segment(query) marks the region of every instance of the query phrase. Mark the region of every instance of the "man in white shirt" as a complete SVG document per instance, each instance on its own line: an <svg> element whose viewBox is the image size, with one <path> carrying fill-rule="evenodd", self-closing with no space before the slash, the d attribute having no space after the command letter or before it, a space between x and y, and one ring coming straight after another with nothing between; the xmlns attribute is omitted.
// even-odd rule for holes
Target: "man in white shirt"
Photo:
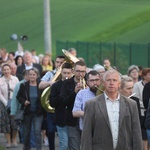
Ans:
<svg viewBox="0 0 150 150"><path fill-rule="evenodd" d="M91 100L86 102L85 106L84 115L84 121L82 134L81 145L81 149L84 150L96 150L100 149L109 150L142 150L142 139L139 119L137 106L136 102L119 94L118 90L120 85L121 80L120 75L117 70L110 69L104 74L103 79L105 89L104 93Z"/></svg>
<svg viewBox="0 0 150 150"><path fill-rule="evenodd" d="M17 70L16 75L20 81L21 80L23 79L23 70L28 70L34 67L37 68L40 74L41 77L42 73L42 66L40 64L32 63L32 54L28 51L26 51L23 56L24 63L16 68L18 69Z"/></svg>

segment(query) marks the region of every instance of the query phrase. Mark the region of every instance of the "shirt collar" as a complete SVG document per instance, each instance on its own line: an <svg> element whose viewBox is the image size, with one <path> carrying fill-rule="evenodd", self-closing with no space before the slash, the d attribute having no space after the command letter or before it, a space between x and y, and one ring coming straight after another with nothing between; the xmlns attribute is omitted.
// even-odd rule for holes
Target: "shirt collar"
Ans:
<svg viewBox="0 0 150 150"><path fill-rule="evenodd" d="M105 92L104 93L105 100L111 100ZM117 101L119 101L120 97L120 93L118 91L118 95L114 102Z"/></svg>
<svg viewBox="0 0 150 150"><path fill-rule="evenodd" d="M25 67L30 67L32 66L33 68L33 63L31 63L30 66L29 66L26 64L25 63Z"/></svg>
<svg viewBox="0 0 150 150"><path fill-rule="evenodd" d="M11 79L12 81L12 76L11 74L9 82ZM5 77L3 76L5 81L7 81Z"/></svg>

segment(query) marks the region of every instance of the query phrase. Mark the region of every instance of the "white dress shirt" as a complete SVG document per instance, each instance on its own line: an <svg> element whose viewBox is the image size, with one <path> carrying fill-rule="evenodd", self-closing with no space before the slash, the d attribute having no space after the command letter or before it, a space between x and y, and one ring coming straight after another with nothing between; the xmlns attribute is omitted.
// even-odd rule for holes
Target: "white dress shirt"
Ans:
<svg viewBox="0 0 150 150"><path fill-rule="evenodd" d="M119 103L120 95L118 92L118 96L116 100L112 101L106 94L107 93L104 93L105 97L106 106L109 119L109 121L111 129L113 141L113 148L116 149L118 140L119 123Z"/></svg>
<svg viewBox="0 0 150 150"><path fill-rule="evenodd" d="M25 69L28 70L32 69L33 68L33 64L32 62L30 66L27 66L25 63Z"/></svg>

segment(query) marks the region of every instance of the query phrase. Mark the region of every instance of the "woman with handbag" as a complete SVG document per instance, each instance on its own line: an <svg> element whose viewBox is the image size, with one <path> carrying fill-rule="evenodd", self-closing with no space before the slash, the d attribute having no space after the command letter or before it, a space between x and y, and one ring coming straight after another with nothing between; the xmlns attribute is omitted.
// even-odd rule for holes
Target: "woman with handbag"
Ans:
<svg viewBox="0 0 150 150"><path fill-rule="evenodd" d="M23 108L25 107L24 113L23 126L24 146L23 150L30 150L30 138L31 124L33 124L35 140L35 146L37 150L41 150L42 149L41 134L41 127L43 119L43 109L41 105L40 96L41 98L41 93L38 88L38 84L37 80L39 76L39 71L35 68L33 66L33 68L29 70L29 80L26 82L21 84L17 96L18 101L21 103L21 107Z"/></svg>
<svg viewBox="0 0 150 150"><path fill-rule="evenodd" d="M11 68L9 64L4 64L2 67L2 74L3 74L1 78L0 79L0 132L5 134L5 135L7 142L6 147L9 148L12 146L16 147L17 145L17 125L16 125L14 120L7 111L7 109L10 105L11 100L13 92L14 89L16 85L19 81L17 77L11 75ZM12 138L11 140L11 136L12 134ZM12 144L11 146L11 142L12 140Z"/></svg>

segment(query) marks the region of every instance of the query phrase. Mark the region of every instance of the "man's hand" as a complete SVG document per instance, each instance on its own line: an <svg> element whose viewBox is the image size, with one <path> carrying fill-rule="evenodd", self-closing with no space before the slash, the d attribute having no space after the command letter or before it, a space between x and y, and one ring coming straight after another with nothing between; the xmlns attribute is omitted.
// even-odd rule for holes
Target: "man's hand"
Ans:
<svg viewBox="0 0 150 150"><path fill-rule="evenodd" d="M83 87L82 83L77 83L77 85L75 87L75 93L78 93L82 88L83 90Z"/></svg>
<svg viewBox="0 0 150 150"><path fill-rule="evenodd" d="M26 100L24 105L27 106L30 104L30 101Z"/></svg>

